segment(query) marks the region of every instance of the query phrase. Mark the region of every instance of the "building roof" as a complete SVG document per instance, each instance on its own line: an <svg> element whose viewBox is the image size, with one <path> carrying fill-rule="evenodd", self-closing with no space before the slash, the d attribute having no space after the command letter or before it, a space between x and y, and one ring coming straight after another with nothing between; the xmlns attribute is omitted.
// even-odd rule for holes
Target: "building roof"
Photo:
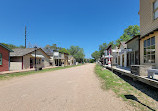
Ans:
<svg viewBox="0 0 158 111"><path fill-rule="evenodd" d="M126 42L122 41L121 41L119 46L120 48L121 43L123 47L126 48L127 48L127 46Z"/></svg>
<svg viewBox="0 0 158 111"><path fill-rule="evenodd" d="M1 43L0 42L0 46L1 46L11 52L13 52L13 50L8 48L8 47L4 45Z"/></svg>
<svg viewBox="0 0 158 111"><path fill-rule="evenodd" d="M106 49L107 50L113 45L109 45Z"/></svg>
<svg viewBox="0 0 158 111"><path fill-rule="evenodd" d="M124 44L126 44L133 40L137 38L140 38L140 35L138 35L134 37L129 40Z"/></svg>
<svg viewBox="0 0 158 111"><path fill-rule="evenodd" d="M118 49L118 47L116 46L112 49Z"/></svg>
<svg viewBox="0 0 158 111"><path fill-rule="evenodd" d="M23 56L32 52L35 51L35 48L17 48L12 50L15 52L11 52L10 55L11 56Z"/></svg>
<svg viewBox="0 0 158 111"><path fill-rule="evenodd" d="M10 55L12 57L20 57L31 53L35 51L35 48L17 48L12 50L15 52L11 52ZM40 48L36 49L38 50L42 50L41 51L46 54L46 57L47 55L49 59L51 57L49 56Z"/></svg>
<svg viewBox="0 0 158 111"><path fill-rule="evenodd" d="M151 35L149 34L154 34L154 32L158 31L158 28L156 28L156 29L151 31L145 35L141 36L143 35L141 35L140 39L146 38L144 37Z"/></svg>

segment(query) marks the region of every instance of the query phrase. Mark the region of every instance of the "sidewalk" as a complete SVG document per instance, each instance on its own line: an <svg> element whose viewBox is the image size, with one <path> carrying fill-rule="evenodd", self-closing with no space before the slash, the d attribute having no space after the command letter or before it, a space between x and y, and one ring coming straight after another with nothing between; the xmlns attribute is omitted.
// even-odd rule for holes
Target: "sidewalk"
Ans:
<svg viewBox="0 0 158 111"><path fill-rule="evenodd" d="M34 71L35 69L34 68L32 69L20 70L12 71L8 71L0 72L0 75L9 74L16 73L25 72ZM56 66L48 66L50 67L41 68L44 69L48 69L58 67Z"/></svg>

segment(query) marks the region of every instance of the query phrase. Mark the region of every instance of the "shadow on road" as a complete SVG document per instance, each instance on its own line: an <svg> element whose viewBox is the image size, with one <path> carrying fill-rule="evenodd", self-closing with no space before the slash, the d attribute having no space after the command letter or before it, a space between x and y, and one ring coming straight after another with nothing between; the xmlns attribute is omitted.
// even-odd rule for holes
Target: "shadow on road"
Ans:
<svg viewBox="0 0 158 111"><path fill-rule="evenodd" d="M133 95L124 95L126 99L134 100L135 101L148 108L148 109L152 111L157 111L155 110L141 102Z"/></svg>

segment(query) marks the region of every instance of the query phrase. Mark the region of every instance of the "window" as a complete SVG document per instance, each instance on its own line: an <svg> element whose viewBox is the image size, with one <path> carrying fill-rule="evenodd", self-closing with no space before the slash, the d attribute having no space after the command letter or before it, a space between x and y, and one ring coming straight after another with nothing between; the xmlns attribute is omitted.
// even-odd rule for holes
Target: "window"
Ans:
<svg viewBox="0 0 158 111"><path fill-rule="evenodd" d="M2 54L0 52L0 65L2 65Z"/></svg>
<svg viewBox="0 0 158 111"><path fill-rule="evenodd" d="M156 0L153 5L154 18L154 19L158 18L158 0Z"/></svg>
<svg viewBox="0 0 158 111"><path fill-rule="evenodd" d="M153 38L150 38L146 40L144 40L144 63L155 63L155 37L151 37Z"/></svg>

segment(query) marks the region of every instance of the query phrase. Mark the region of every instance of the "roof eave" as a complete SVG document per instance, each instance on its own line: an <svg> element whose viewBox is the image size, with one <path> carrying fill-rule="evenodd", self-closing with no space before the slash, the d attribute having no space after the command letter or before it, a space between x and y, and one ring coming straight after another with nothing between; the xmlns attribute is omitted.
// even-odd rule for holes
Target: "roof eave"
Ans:
<svg viewBox="0 0 158 111"><path fill-rule="evenodd" d="M6 49L11 52L15 52L11 49L10 49L6 46L1 43L0 42L0 46L4 47Z"/></svg>

